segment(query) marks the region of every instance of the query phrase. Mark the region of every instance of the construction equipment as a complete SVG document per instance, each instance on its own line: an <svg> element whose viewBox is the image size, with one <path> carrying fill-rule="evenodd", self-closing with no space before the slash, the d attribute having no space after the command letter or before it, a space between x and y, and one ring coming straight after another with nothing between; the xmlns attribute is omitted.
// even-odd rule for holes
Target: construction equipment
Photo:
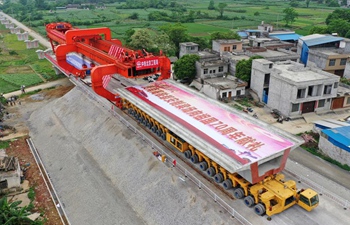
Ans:
<svg viewBox="0 0 350 225"><path fill-rule="evenodd" d="M67 74L85 72L91 69L91 78L92 86L95 92L113 102L121 109L132 116L161 139L168 142L172 147L183 154L183 158L196 166L205 175L219 184L236 198L243 198L246 205L254 208L255 214L272 216L285 210L296 204L309 211L315 208L319 202L318 194L311 189L297 190L295 181L284 181L284 175L279 173L284 169L290 151L302 143L301 139L253 118L216 101L207 99L201 94L174 81L164 79L170 78L170 60L163 55L155 56L144 51L134 51L124 48L118 40L112 39L109 28L79 29L74 28L67 24L57 23L49 24L46 28L55 53L56 59L49 60ZM116 89L107 89L111 77L117 74L126 78L145 77L161 72L158 80L148 84ZM83 66L73 66L69 59L72 53L84 55L80 59L84 60L83 64L94 63L95 67ZM85 77L77 73L77 77ZM55 47L54 42L60 43Z"/></svg>
<svg viewBox="0 0 350 225"><path fill-rule="evenodd" d="M161 53L157 56L150 53L145 50L133 50L123 47L121 41L117 39L112 39L110 28L96 28L82 29L74 28L71 24L63 22L46 24L46 32L52 46L52 49L55 54L55 59L46 58L67 72L68 70L71 75L82 78L91 73L91 79L92 87L96 93L104 97L113 102L116 102L116 96L105 90L103 85L112 75L116 74L128 78L140 78L151 75L160 74L158 80L166 79L170 78L171 70L170 59ZM81 63L75 63L80 59Z"/></svg>

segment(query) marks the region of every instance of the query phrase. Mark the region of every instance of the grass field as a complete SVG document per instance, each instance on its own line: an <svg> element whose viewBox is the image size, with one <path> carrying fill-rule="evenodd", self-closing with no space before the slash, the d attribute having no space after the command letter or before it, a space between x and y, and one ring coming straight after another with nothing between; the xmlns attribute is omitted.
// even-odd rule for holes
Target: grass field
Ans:
<svg viewBox="0 0 350 225"><path fill-rule="evenodd" d="M46 60L39 60L36 51L38 49L26 49L25 41L18 41L16 34L10 34L8 29L7 29L2 25L0 25L1 40L0 45L1 52L0 53L0 93L6 93L14 91L19 90L21 85L25 85L27 87L41 83L47 80L54 80L63 76L57 76L54 72L50 63Z"/></svg>
<svg viewBox="0 0 350 225"><path fill-rule="evenodd" d="M214 19L219 15L218 11L212 10L208 10L209 0L178 0L177 3L184 5L187 9L185 15L191 11L198 12L209 15L212 19L201 19L195 20L195 23L184 24L188 29L188 34L195 36L209 37L213 31L222 31L248 29L246 28L255 29L263 21L272 25L276 28L284 28L285 24L283 10L289 6L289 1L277 0L233 0L220 0L228 4L223 15L233 19L227 20L220 20ZM112 31L114 38L118 38L123 40L125 31L131 28L137 28L148 27L153 29L157 29L168 22L163 21L148 21L148 14L153 11L162 11L170 15L174 12L168 10L148 8L146 9L116 9L119 3L113 4L107 4L105 9L99 9L89 10L85 9L71 10L57 10L54 12L44 11L44 18L40 21L33 21L31 23L41 25L35 28L41 34L45 34L44 26L40 26L46 21L61 21L76 22L91 21L91 26L80 25L79 28L94 27L109 27ZM311 27L317 25L324 25L325 17L335 9L311 1L308 9L306 3L301 1L295 10L299 13L299 16L289 29L294 29L300 34L307 35ZM139 20L131 20L127 18L133 13L139 14ZM214 1L217 7L218 2Z"/></svg>

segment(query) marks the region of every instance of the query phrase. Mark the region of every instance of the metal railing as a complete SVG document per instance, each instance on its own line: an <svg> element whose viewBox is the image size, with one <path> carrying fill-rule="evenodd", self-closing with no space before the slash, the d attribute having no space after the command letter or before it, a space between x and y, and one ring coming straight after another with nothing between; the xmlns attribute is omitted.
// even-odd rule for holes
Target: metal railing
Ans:
<svg viewBox="0 0 350 225"><path fill-rule="evenodd" d="M34 144L30 137L29 139L26 139L28 146L29 146L33 156L41 174L48 191L49 191L52 200L59 215L61 222L65 225L69 225L71 224L67 216L63 206L64 206L60 200L56 191L52 183L43 163L34 145Z"/></svg>

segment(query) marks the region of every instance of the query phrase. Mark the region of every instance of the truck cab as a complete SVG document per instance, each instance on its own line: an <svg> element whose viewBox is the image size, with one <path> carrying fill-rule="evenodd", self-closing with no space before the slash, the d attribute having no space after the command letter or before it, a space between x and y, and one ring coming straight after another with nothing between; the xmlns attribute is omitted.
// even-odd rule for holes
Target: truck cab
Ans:
<svg viewBox="0 0 350 225"><path fill-rule="evenodd" d="M313 210L314 208L318 206L319 202L319 198L317 193L314 190L310 189L305 189L307 190L302 190L299 192L298 193L298 199L297 204L306 210L309 211Z"/></svg>

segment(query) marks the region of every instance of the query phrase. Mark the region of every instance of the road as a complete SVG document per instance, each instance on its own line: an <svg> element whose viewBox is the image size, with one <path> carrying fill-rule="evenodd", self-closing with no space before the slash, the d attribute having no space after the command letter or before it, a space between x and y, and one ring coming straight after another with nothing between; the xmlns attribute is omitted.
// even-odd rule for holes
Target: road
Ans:
<svg viewBox="0 0 350 225"><path fill-rule="evenodd" d="M7 19L13 23L18 27L22 29L23 31L27 31L29 35L35 39L37 39L40 43L42 45L47 48L51 48L51 45L49 41L45 38L20 22L6 14L2 12L0 12L0 15L7 18Z"/></svg>

